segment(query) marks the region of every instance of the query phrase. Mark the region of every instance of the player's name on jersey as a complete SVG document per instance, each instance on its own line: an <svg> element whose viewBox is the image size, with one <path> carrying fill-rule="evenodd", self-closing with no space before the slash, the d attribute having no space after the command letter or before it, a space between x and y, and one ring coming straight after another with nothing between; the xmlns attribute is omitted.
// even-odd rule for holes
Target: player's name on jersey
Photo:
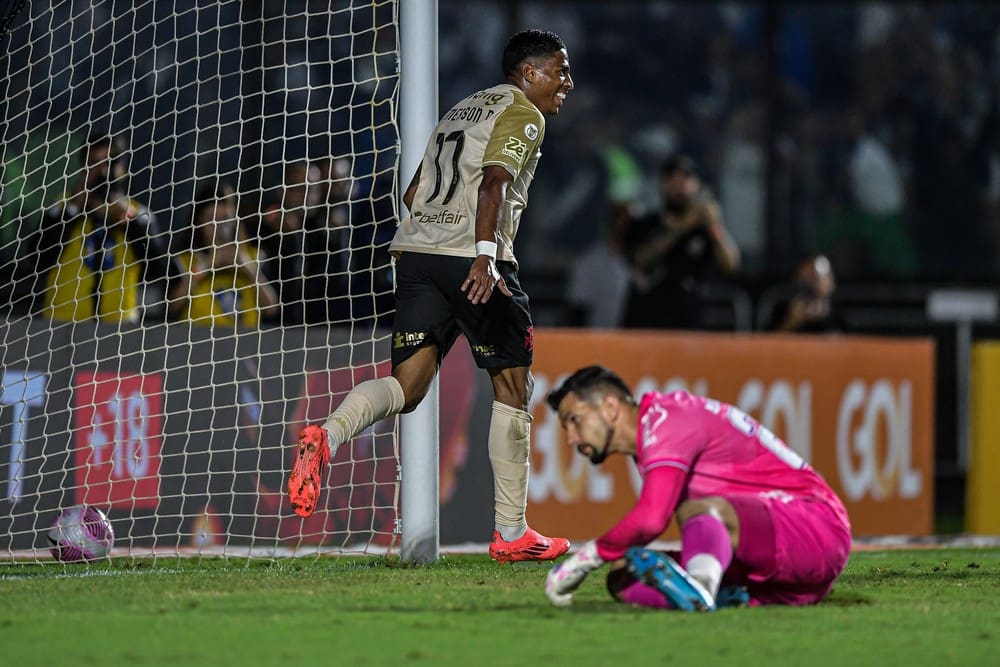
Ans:
<svg viewBox="0 0 1000 667"><path fill-rule="evenodd" d="M487 113L485 109L479 106L470 106L458 108L452 110L444 116L443 120L450 121L467 121L471 123L477 123L483 118L483 114ZM493 114L492 109L488 113L487 118Z"/></svg>
<svg viewBox="0 0 1000 667"><path fill-rule="evenodd" d="M458 211L449 211L447 210L432 214L416 211L413 214L413 220L418 223L432 223L452 225L458 225L464 223L466 217L465 213Z"/></svg>
<svg viewBox="0 0 1000 667"><path fill-rule="evenodd" d="M471 95L468 99L472 100L483 99L486 106L496 104L505 99L505 95L502 93L495 93L488 90L483 90Z"/></svg>

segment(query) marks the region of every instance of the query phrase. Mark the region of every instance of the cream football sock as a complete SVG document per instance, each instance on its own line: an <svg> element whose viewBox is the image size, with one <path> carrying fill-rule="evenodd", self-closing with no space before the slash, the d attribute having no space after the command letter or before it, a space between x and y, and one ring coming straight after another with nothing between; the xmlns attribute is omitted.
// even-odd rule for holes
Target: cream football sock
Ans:
<svg viewBox="0 0 1000 667"><path fill-rule="evenodd" d="M404 407L405 397L402 387L393 376L364 381L352 389L323 425L328 434L331 457L335 454L339 446L373 424L389 416L399 413Z"/></svg>
<svg viewBox="0 0 1000 667"><path fill-rule="evenodd" d="M512 541L522 536L527 529L525 516L529 467L530 433L531 415L525 411L494 401L492 405L492 414L488 442L489 456L493 470L495 502L495 528L505 541Z"/></svg>

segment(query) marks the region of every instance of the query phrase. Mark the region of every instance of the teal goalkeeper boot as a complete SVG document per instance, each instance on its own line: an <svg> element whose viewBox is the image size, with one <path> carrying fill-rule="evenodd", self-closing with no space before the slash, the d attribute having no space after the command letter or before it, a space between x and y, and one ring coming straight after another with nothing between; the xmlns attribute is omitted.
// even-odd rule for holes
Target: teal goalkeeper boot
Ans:
<svg viewBox="0 0 1000 667"><path fill-rule="evenodd" d="M729 607L744 607L749 606L750 597L746 586L730 586L722 587L717 594L715 600L716 608L719 609Z"/></svg>
<svg viewBox="0 0 1000 667"><path fill-rule="evenodd" d="M663 553L639 547L631 547L626 554L627 569L635 578L660 591L678 610L689 611L714 611L717 607L710 593L687 573L674 559Z"/></svg>

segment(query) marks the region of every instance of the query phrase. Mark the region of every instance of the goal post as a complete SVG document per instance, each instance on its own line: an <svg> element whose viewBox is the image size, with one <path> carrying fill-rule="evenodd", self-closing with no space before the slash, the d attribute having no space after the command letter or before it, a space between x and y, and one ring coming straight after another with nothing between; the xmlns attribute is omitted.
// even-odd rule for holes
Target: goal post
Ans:
<svg viewBox="0 0 1000 667"><path fill-rule="evenodd" d="M401 432L410 446L401 447L402 525L401 558L412 562L430 562L439 559L440 542L439 473L440 451L439 410L439 379L435 377L423 402L413 412L401 418ZM401 148L398 191L403 192L422 159L426 142L438 120L438 31L437 0L406 0L400 6L401 78Z"/></svg>
<svg viewBox="0 0 1000 667"><path fill-rule="evenodd" d="M426 11L423 27L436 25L436 2L387 0L323 3L308 0L137 2L71 0L60 3L26 3L0 43L0 508L0 558L50 560L45 534L61 508L84 502L107 512L115 529L115 555L209 555L269 556L322 553L380 554L402 548L414 561L437 558L437 461L400 462L399 419L384 420L341 448L332 462L316 513L306 520L293 515L284 490L299 428L324 419L355 383L389 373L392 271L387 249L399 212L400 148L400 7ZM408 438L424 443L432 432L404 426ZM400 493L414 520L401 520ZM414 40L437 38L418 31Z"/></svg>

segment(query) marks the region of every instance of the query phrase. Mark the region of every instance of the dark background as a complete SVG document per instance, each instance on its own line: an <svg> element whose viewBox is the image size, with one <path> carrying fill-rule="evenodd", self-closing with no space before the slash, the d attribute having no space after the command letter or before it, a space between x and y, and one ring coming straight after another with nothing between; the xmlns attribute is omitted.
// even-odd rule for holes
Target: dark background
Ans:
<svg viewBox="0 0 1000 667"><path fill-rule="evenodd" d="M446 108L471 91L500 81L499 54L509 33L528 26L555 30L568 44L576 87L559 117L552 119L516 248L538 326L566 324L565 282L573 260L605 234L610 205L625 203L640 211L658 205L652 176L663 157L679 149L696 158L703 179L719 198L729 227L740 246L746 263L717 302L705 328L733 331L737 301L756 309L769 288L785 279L796 258L811 250L829 254L841 283L836 299L853 333L933 337L937 344L936 448L941 529L960 526L964 472L957 463L956 328L927 318L925 300L935 288L962 287L996 292L1000 276L1000 41L997 3L736 2L732 3L439 0L440 108ZM278 184L285 163L344 155L352 158L353 201L369 228L356 236L360 244L385 243L396 221L392 201L397 191L397 33L393 3L289 1L72 2L27 4L12 20L0 54L0 105L3 170L0 216L0 267L12 272L33 250L22 243L41 221L41 211L76 179L76 150L92 132L120 133L132 147L132 189L173 233L187 226L195 184L204 176L219 174L236 183L244 212L251 217ZM996 322L975 324L975 339L997 337Z"/></svg>

